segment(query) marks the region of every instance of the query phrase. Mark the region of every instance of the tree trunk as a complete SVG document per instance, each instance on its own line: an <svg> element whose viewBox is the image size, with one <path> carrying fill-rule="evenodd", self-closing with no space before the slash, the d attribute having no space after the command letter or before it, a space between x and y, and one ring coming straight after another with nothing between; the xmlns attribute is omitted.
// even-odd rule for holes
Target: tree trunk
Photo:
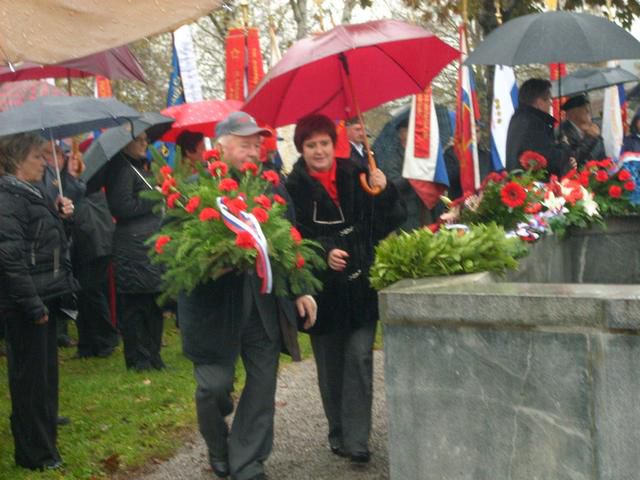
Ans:
<svg viewBox="0 0 640 480"><path fill-rule="evenodd" d="M307 4L307 0L288 0L292 8L295 21L297 26L297 30L296 39L301 39L308 35L308 28L307 17L308 13Z"/></svg>
<svg viewBox="0 0 640 480"><path fill-rule="evenodd" d="M341 21L342 24L349 24L351 21L352 16L352 12L357 2L357 0L344 0L344 6Z"/></svg>

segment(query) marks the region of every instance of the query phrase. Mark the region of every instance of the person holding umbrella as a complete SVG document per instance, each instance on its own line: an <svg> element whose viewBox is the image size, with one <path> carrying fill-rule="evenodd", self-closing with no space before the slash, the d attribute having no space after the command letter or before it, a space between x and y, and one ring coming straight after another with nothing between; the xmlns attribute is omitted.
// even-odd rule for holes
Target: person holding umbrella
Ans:
<svg viewBox="0 0 640 480"><path fill-rule="evenodd" d="M406 219L406 209L394 185L388 182L383 172L377 168L370 176L371 185L383 190L377 197L370 196L360 187L359 176L363 169L350 160L335 158L336 127L333 121L326 116L315 114L304 117L297 123L293 141L301 155L287 179L286 187L293 201L297 225L303 237L318 241L325 248L329 269L322 274L323 290L317 297L318 315L316 326L310 330L311 342L318 371L318 381L329 429L328 438L331 451L337 455L350 457L351 461L358 464L367 463L370 458L368 444L371 426L373 360L372 353L378 315L376 294L369 284L368 273L374 258L374 247L376 243L397 228Z"/></svg>
<svg viewBox="0 0 640 480"><path fill-rule="evenodd" d="M150 247L145 243L160 227L161 219L153 211L154 202L140 197L140 193L152 189L143 172L146 160L147 134L143 131L132 140L107 163L105 171L105 185L109 208L116 221L116 227L113 240L113 258L116 280L118 319L123 341L126 368L138 371L154 369L163 369L165 365L160 355L163 321L162 311L155 301L161 290L161 268L151 263L147 253Z"/></svg>
<svg viewBox="0 0 640 480"><path fill-rule="evenodd" d="M6 324L9 386L12 405L11 426L15 448L14 457L17 465L31 469L56 469L61 467L62 460L56 446L58 411L58 369L55 316L48 313L57 310L60 297L76 290L77 285L72 275L68 252L68 243L61 219L70 218L74 211L73 203L69 199L60 198L57 207L34 185L42 180L46 165L42 155L43 139L37 133L19 133L0 138L0 296L0 313Z"/></svg>

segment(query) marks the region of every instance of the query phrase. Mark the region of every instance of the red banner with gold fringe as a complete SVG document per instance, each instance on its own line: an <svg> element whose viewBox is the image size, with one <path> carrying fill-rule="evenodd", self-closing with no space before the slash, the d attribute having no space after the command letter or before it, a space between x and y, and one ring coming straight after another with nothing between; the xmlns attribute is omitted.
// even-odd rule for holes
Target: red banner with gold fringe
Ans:
<svg viewBox="0 0 640 480"><path fill-rule="evenodd" d="M246 49L244 29L240 28L235 29L230 29L226 38L225 46L226 58L226 99L232 100L245 101L245 71Z"/></svg>
<svg viewBox="0 0 640 480"><path fill-rule="evenodd" d="M251 94L255 88L264 76L263 62L258 34L258 30L254 28L249 28L247 34L248 68L248 94Z"/></svg>
<svg viewBox="0 0 640 480"><path fill-rule="evenodd" d="M430 125L431 111L432 89L430 84L424 92L416 95L415 135L414 136L414 156L422 158L430 158Z"/></svg>

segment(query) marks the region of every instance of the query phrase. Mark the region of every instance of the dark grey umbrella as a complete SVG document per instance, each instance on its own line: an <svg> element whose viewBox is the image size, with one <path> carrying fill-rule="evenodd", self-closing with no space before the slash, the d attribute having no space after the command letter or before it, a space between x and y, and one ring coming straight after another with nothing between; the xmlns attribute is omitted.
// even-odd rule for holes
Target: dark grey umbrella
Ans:
<svg viewBox="0 0 640 480"><path fill-rule="evenodd" d="M526 15L510 20L490 33L470 54L465 63L488 65L499 64L504 65L570 63L594 63L616 59L640 59L640 43L628 32L616 24L604 18L584 13L561 11L549 11L541 13ZM564 79L562 91L564 94Z"/></svg>
<svg viewBox="0 0 640 480"><path fill-rule="evenodd" d="M133 120L132 124L110 129L101 134L91 145L84 155L85 169L82 174L81 178L87 182L112 158L130 142L137 136L146 131L149 139L150 143L156 140L170 128L175 119L156 112L145 112L140 118Z"/></svg>
<svg viewBox="0 0 640 480"><path fill-rule="evenodd" d="M24 103L14 108L0 112L0 137L18 133L33 132L39 132L45 137L51 139L70 137L78 134L97 129L113 127L140 116L136 110L112 98L98 98L76 96L62 97L45 96Z"/></svg>
<svg viewBox="0 0 640 480"><path fill-rule="evenodd" d="M640 78L632 73L618 66L619 67L581 69L569 74L562 78L561 83L561 90L562 96L566 96L629 82L639 82ZM552 96L556 97L560 96L558 90L558 81L552 81Z"/></svg>

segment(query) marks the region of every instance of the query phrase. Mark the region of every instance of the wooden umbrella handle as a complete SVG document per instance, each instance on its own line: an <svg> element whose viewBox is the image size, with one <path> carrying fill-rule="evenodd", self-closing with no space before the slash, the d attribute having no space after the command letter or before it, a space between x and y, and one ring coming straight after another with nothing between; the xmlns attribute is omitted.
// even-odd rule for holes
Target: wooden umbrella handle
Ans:
<svg viewBox="0 0 640 480"><path fill-rule="evenodd" d="M364 173L360 173L360 182L361 186L369 195L376 196L380 194L384 190L379 187L371 187L368 182L367 175ZM368 160L369 172L372 173L377 170L377 166L374 159L371 151L368 144L367 138L365 136L365 146L367 154Z"/></svg>

